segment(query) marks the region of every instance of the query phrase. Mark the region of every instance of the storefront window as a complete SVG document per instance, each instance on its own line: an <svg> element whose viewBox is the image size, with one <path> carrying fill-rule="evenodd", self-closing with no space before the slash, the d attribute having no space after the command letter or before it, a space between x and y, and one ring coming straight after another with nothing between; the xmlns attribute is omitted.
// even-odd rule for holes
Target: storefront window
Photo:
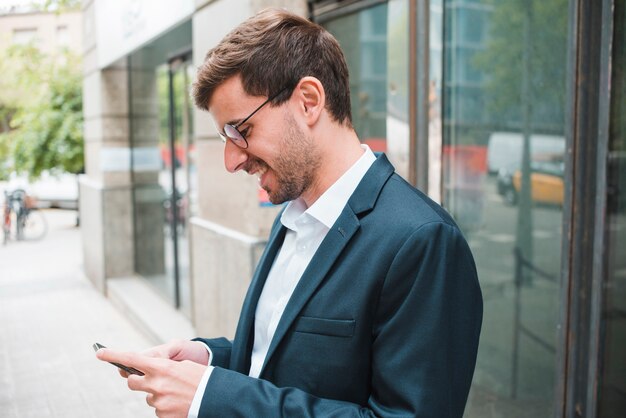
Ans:
<svg viewBox="0 0 626 418"><path fill-rule="evenodd" d="M173 305L189 316L191 308L188 221L195 208L196 195L194 153L191 130L191 106L189 96L189 88L192 78L191 55L187 54L171 57L191 45L191 23L187 22L170 31L150 44L131 54L129 60L130 87L132 159L135 253L135 272L144 278Z"/></svg>
<svg viewBox="0 0 626 418"><path fill-rule="evenodd" d="M387 8L384 4L363 11L345 16L325 23L326 28L338 39L346 56L350 74L350 83L353 123L356 131L363 142L384 140L386 136L386 85L387 81L386 62L386 38L387 26L386 22Z"/></svg>
<svg viewBox="0 0 626 418"><path fill-rule="evenodd" d="M400 175L408 178L409 123L408 76L408 0L392 0L387 2L321 23L339 40L345 55L349 69L353 125L361 141L367 144L375 151L385 151Z"/></svg>
<svg viewBox="0 0 626 418"><path fill-rule="evenodd" d="M466 411L466 417L535 417L552 415L555 405L556 336L559 317L559 277L561 256L564 154L565 150L564 127L568 0L516 1L447 1L443 3L444 26L443 135L442 165L443 204L454 216L469 242L476 260L484 301L484 320L474 381Z"/></svg>
<svg viewBox="0 0 626 418"><path fill-rule="evenodd" d="M605 325L602 340L600 388L600 397L598 417L607 418L622 418L626 410L626 358L623 351L626 346L626 259L624 255L626 251L626 2L622 0L615 1L614 18L613 59L611 83L612 89L609 137L607 216L606 222L608 239L607 252L608 275L605 287L605 299L602 318Z"/></svg>

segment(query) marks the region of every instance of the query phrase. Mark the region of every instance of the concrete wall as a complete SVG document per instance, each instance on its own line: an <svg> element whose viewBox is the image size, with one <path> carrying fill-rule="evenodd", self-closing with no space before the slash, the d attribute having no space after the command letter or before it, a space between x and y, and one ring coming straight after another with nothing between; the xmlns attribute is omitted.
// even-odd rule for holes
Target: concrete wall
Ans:
<svg viewBox="0 0 626 418"><path fill-rule="evenodd" d="M265 240L237 232L216 224L196 218L192 223L192 240L194 244L192 249L193 271L193 277L199 278L194 283L194 300L192 316L195 320L195 328L200 336L224 336L228 338L233 338L243 301L251 278L265 245Z"/></svg>
<svg viewBox="0 0 626 418"><path fill-rule="evenodd" d="M134 252L132 198L130 166L128 94L128 73L123 62L103 70L99 70L93 57L97 47L94 34L94 2L83 2L83 11L85 16L84 61L84 79L83 83L84 103L85 172L80 181L80 202L85 272L99 290L106 291L105 278L110 277L126 276L133 273L133 258Z"/></svg>

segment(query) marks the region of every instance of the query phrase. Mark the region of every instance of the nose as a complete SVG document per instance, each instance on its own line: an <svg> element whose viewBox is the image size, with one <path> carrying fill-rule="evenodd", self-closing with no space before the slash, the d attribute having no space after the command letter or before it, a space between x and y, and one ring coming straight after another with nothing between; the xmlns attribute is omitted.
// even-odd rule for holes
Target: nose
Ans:
<svg viewBox="0 0 626 418"><path fill-rule="evenodd" d="M240 148L231 141L226 139L224 150L224 159L225 167L229 173L234 173L240 170L244 165L248 158L248 154L245 149Z"/></svg>

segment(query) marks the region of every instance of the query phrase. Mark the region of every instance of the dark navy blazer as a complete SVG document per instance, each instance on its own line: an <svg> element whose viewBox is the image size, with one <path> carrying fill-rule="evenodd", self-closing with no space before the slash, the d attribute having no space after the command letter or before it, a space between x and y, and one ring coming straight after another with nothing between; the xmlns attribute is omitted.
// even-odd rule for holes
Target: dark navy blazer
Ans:
<svg viewBox="0 0 626 418"><path fill-rule="evenodd" d="M200 408L200 417L348 417L367 416L390 417L462 417L474 370L482 318L482 299L474 261L465 239L447 212L396 174L385 156L380 155L365 175L303 274L282 316L271 344L259 379L249 377L256 307L266 278L284 238L286 229L277 218L245 299L234 342L223 339L202 339L212 349L214 370L209 380Z"/></svg>

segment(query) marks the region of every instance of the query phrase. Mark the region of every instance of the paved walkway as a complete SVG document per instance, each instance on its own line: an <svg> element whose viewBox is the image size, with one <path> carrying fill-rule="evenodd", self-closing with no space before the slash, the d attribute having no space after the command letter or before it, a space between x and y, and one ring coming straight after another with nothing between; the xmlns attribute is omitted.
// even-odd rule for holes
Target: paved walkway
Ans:
<svg viewBox="0 0 626 418"><path fill-rule="evenodd" d="M44 214L49 222L49 232L43 240L36 242L11 242L5 246L0 245L0 418L53 417L71 418L75 417L128 418L154 417L154 412L145 402L144 394L129 391L114 367L96 360L91 346L95 341L116 348L140 350L151 345L91 284L83 275L80 230L74 226L77 215L72 211L46 210Z"/></svg>

